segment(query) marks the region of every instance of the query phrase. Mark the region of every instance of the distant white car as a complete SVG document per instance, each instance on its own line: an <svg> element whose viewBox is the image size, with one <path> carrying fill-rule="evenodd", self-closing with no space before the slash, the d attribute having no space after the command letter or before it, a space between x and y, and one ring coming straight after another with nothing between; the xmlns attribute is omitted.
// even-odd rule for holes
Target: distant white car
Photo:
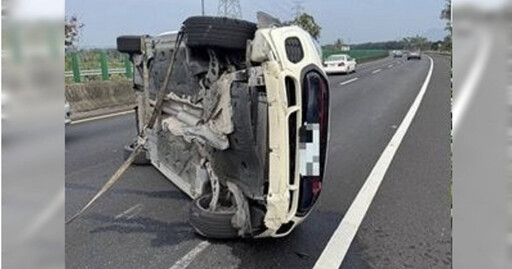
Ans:
<svg viewBox="0 0 512 269"><path fill-rule="evenodd" d="M330 56L324 61L323 65L325 72L329 74L338 73L343 73L347 74L355 71L357 63L356 63L355 59L354 59L348 55L344 54L336 54Z"/></svg>
<svg viewBox="0 0 512 269"><path fill-rule="evenodd" d="M1 92L1 104L2 108L1 119L3 120L8 118L7 115L8 115L7 111L11 101L10 98L9 94L7 93L5 89L4 88Z"/></svg>
<svg viewBox="0 0 512 269"><path fill-rule="evenodd" d="M393 50L392 53L393 57L396 58L402 58L403 56L403 52L400 50Z"/></svg>
<svg viewBox="0 0 512 269"><path fill-rule="evenodd" d="M421 56L421 51L417 50L416 50L409 52L409 54L407 56L407 60L415 59L417 60L421 60L422 54Z"/></svg>
<svg viewBox="0 0 512 269"><path fill-rule="evenodd" d="M66 100L65 103L64 107L65 113L65 123L66 125L71 123L71 109L69 104Z"/></svg>

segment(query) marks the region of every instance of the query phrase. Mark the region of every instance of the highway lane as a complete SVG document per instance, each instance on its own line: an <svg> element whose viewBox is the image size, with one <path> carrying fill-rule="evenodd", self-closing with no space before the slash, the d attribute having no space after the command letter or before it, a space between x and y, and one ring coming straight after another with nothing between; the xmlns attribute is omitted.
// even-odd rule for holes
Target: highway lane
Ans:
<svg viewBox="0 0 512 269"><path fill-rule="evenodd" d="M188 268L312 268L385 147L411 105L425 78L429 65L428 60L406 61L388 58L365 65L354 74L330 77L332 90L331 137L326 181L318 206L308 219L289 236L281 239L214 241L191 261ZM430 244L444 238L438 234L424 231L429 222L422 224L428 217L437 219L441 228L449 219L449 205L442 190L449 183L446 167L439 166L434 174L427 173L435 158L445 155L450 146L443 142L447 122L446 95L450 72L446 68L446 58L435 57L436 66L432 81L419 112L424 117L413 122L415 133L408 134L389 172L392 176L386 178L343 264L347 268L361 268L386 265L386 261L396 260L406 264L411 261L401 257L401 253L412 254L414 250L405 251L412 245L421 248L423 241ZM66 265L70 268L169 268L206 239L194 234L187 223L189 199L152 167L132 167L118 186L80 219L66 228ZM66 215L71 216L96 191L122 161L122 147L135 135L133 115L70 126L66 127ZM447 260L443 246L434 245L434 252L419 253L412 261L422 265L433 265L427 255L439 260ZM404 210L404 202L414 205L410 210ZM345 85L339 84L354 78L359 78ZM380 68L380 73L371 74Z"/></svg>
<svg viewBox="0 0 512 269"><path fill-rule="evenodd" d="M450 59L442 57L435 57L436 66L430 86L411 126L397 152L394 159L347 255L343 268L451 268L451 219L450 170L451 147L450 130L451 123L450 110Z"/></svg>

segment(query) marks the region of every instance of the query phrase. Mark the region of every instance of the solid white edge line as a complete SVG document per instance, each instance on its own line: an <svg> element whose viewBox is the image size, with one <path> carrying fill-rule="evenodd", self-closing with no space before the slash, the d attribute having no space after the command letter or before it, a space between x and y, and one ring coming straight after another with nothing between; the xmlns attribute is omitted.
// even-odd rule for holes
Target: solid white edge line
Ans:
<svg viewBox="0 0 512 269"><path fill-rule="evenodd" d="M318 260L316 261L314 269L335 268L339 268L349 248L378 189L407 131L412 122L421 103L430 82L434 67L434 63L432 57L428 56L430 60L430 68L427 76L417 96L399 127L378 160L341 222L329 241Z"/></svg>
<svg viewBox="0 0 512 269"><path fill-rule="evenodd" d="M119 112L106 115L99 116L85 119L74 121L71 122L71 125L79 124L88 122L93 121L110 118L120 116L127 115L135 112L133 111L135 110L129 110L127 111Z"/></svg>
<svg viewBox="0 0 512 269"><path fill-rule="evenodd" d="M477 88L488 62L491 50L492 40L489 35L485 35L483 39L483 43L482 48L480 53L478 53L478 57L473 64L469 74L460 89L460 93L457 97L457 100L453 100L452 115L452 136L455 136L461 121L463 118L466 111L472 100Z"/></svg>
<svg viewBox="0 0 512 269"><path fill-rule="evenodd" d="M382 71L380 70L382 69L376 69L378 70L374 70L372 73L372 74L376 74Z"/></svg>
<svg viewBox="0 0 512 269"><path fill-rule="evenodd" d="M211 244L207 241L202 241L204 242L199 243L195 248L190 251L173 265L170 269L183 269L187 268L197 255L199 254Z"/></svg>
<svg viewBox="0 0 512 269"><path fill-rule="evenodd" d="M355 81L359 79L359 77L358 79L357 77L340 83L338 84L342 86L350 83Z"/></svg>
<svg viewBox="0 0 512 269"><path fill-rule="evenodd" d="M54 218L58 214L60 209L64 207L65 199L65 190L64 185L58 192L50 201L37 215L30 223L28 227L27 227L21 232L20 241L23 242L28 239L32 237L35 233L40 231L44 226L46 224Z"/></svg>

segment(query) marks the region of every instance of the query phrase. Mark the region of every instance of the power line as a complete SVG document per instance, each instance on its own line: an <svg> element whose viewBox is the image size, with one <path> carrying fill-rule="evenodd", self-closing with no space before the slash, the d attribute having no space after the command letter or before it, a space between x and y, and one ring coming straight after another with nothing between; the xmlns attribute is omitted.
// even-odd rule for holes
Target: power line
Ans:
<svg viewBox="0 0 512 269"><path fill-rule="evenodd" d="M288 19L290 15L292 18L293 16L293 6L289 5L287 5L287 3L283 1L277 1L273 0L275 1L270 1L271 3L271 5L275 5L283 14L286 14L285 19ZM284 3L284 7L283 5Z"/></svg>
<svg viewBox="0 0 512 269"><path fill-rule="evenodd" d="M301 0L297 1L294 1L295 5L296 6L292 9L295 11L295 16L296 18L301 16L301 15L305 13L305 9L303 5L303 1Z"/></svg>
<svg viewBox="0 0 512 269"><path fill-rule="evenodd" d="M240 2L239 0L219 0L218 11L218 16L233 18L241 19L242 18L242 14Z"/></svg>
<svg viewBox="0 0 512 269"><path fill-rule="evenodd" d="M272 11L272 12L267 9L269 8L264 5L261 5L261 3L257 1L249 0L251 1L248 1L252 6L256 8L257 11L262 11L271 15L275 17L278 17L274 11Z"/></svg>
<svg viewBox="0 0 512 269"><path fill-rule="evenodd" d="M284 8L282 4L277 4L281 2L274 0L270 0L266 2L258 0L249 0L248 3L249 3L257 9L257 10L262 11L282 20L286 20L290 19L291 16L293 20L293 9L290 5L287 9L285 6ZM271 11L269 11L269 7Z"/></svg>

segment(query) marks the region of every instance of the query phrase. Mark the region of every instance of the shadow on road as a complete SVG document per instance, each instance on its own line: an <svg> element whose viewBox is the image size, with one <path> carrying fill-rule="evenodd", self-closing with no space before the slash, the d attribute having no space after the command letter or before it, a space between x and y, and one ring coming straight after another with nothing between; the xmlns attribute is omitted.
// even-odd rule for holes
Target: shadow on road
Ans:
<svg viewBox="0 0 512 269"><path fill-rule="evenodd" d="M140 233L149 234L154 234L155 236L150 242L150 247L160 247L179 244L182 241L191 239L194 237L192 229L188 223L184 222L169 223L157 220L147 217L137 217L131 218L123 217L117 218L99 214L93 214L87 218L92 220L105 223L106 225L95 228L90 232L91 234L109 232L116 232L122 234Z"/></svg>

